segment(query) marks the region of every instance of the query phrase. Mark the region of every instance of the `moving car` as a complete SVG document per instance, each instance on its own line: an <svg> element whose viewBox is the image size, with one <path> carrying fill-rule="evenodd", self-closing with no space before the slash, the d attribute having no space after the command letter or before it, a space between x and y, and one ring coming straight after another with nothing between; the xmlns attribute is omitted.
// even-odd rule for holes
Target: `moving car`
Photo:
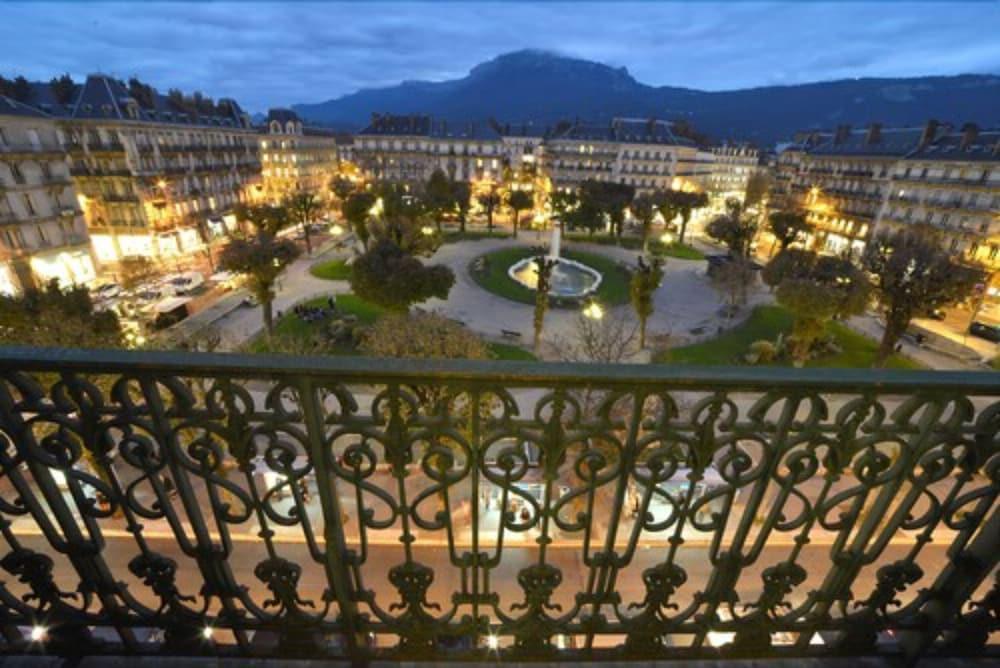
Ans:
<svg viewBox="0 0 1000 668"><path fill-rule="evenodd" d="M969 328L969 333L980 338L1000 344L1000 325L993 325L978 321L974 321Z"/></svg>

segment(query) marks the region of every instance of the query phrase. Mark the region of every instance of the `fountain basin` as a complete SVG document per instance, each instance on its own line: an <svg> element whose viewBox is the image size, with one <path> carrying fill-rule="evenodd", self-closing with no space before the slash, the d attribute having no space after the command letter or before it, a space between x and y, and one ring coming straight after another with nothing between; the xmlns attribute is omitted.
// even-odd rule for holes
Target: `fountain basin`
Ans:
<svg viewBox="0 0 1000 668"><path fill-rule="evenodd" d="M603 277L600 272L582 263L562 257L558 257L551 276L549 293L551 296L571 298L584 297L593 293L599 288ZM536 290L538 277L535 257L528 257L513 264L508 270L509 277L516 282L532 290Z"/></svg>

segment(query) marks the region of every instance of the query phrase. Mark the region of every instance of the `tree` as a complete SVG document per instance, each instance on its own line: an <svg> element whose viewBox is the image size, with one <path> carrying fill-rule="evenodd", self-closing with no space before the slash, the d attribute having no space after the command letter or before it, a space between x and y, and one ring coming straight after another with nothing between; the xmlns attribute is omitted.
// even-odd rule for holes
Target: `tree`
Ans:
<svg viewBox="0 0 1000 668"><path fill-rule="evenodd" d="M367 251L370 235L368 224L371 210L375 204L377 198L370 192L357 192L351 194L342 202L341 207L342 216L349 224L355 235L362 244Z"/></svg>
<svg viewBox="0 0 1000 668"><path fill-rule="evenodd" d="M301 226L304 236L308 255L312 255L311 231L310 227L313 221L318 215L321 209L320 203L314 194L306 192L299 192L290 196L284 204L292 222Z"/></svg>
<svg viewBox="0 0 1000 668"><path fill-rule="evenodd" d="M72 102L76 87L72 78L68 73L56 78L51 79L49 85L57 102L64 105L68 105Z"/></svg>
<svg viewBox="0 0 1000 668"><path fill-rule="evenodd" d="M640 224L643 253L648 252L648 238L651 231L653 221L658 210L657 205L657 195L653 194L641 194L635 198L630 208L633 214Z"/></svg>
<svg viewBox="0 0 1000 668"><path fill-rule="evenodd" d="M266 332L269 338L273 330L273 302L275 295L274 286L281 273L300 253L299 248L291 241L278 239L265 231L248 238L233 239L222 250L219 257L219 264L225 270L245 277L245 283L261 305Z"/></svg>
<svg viewBox="0 0 1000 668"><path fill-rule="evenodd" d="M129 291L133 290L150 279L158 273L156 267L150 258L146 256L132 255L128 256L123 256L119 261L117 269L117 278L119 283L124 290Z"/></svg>
<svg viewBox="0 0 1000 668"><path fill-rule="evenodd" d="M931 239L900 230L894 232L884 231L874 236L867 244L861 259L862 267L870 274L874 291L885 317L885 328L875 360L875 366L883 366L915 315L956 303L967 297L975 285L982 281L983 275L980 270L957 263Z"/></svg>
<svg viewBox="0 0 1000 668"><path fill-rule="evenodd" d="M763 271L763 281L776 288L776 300L791 311L794 318L790 340L793 358L798 362L806 361L814 341L822 335L829 320L835 317L842 318L862 313L868 304L872 288L864 273L845 258L819 255L813 252L796 249L787 249L774 258Z"/></svg>
<svg viewBox="0 0 1000 668"><path fill-rule="evenodd" d="M576 192L572 191L559 191L557 190L550 195L550 203L553 213L559 219L560 232L565 232L567 219L571 214L579 205L579 198Z"/></svg>
<svg viewBox="0 0 1000 668"><path fill-rule="evenodd" d="M681 207L681 203L684 193L681 191L669 189L668 190L660 191L655 194L655 203L668 228L672 226L676 218L680 215Z"/></svg>
<svg viewBox="0 0 1000 668"><path fill-rule="evenodd" d="M451 183L452 189L452 197L454 204L457 208L460 227L460 231L463 235L466 231L467 220L471 204L471 189L467 181L455 181Z"/></svg>
<svg viewBox="0 0 1000 668"><path fill-rule="evenodd" d="M582 315L578 316L571 338L560 341L558 347L562 361L573 362L588 362L614 364L621 363L633 357L638 351L636 347L639 327L637 321L628 317L602 318L596 319Z"/></svg>
<svg viewBox="0 0 1000 668"><path fill-rule="evenodd" d="M756 170L749 176L745 190L743 204L746 209L750 209L755 207L762 203L767 196L771 185L771 180L769 175L765 171Z"/></svg>
<svg viewBox="0 0 1000 668"><path fill-rule="evenodd" d="M727 246L732 257L737 258L749 258L751 242L756 234L756 224L751 217L746 215L744 207L738 200L731 198L726 203L727 213L718 216L708 223L705 229L707 235L717 241Z"/></svg>
<svg viewBox="0 0 1000 668"><path fill-rule="evenodd" d="M489 348L485 342L461 324L436 313L407 314L403 313L389 313L380 317L362 336L360 350L370 356L412 359L489 359L491 355Z"/></svg>
<svg viewBox="0 0 1000 668"><path fill-rule="evenodd" d="M338 175L331 180L330 185L331 190L340 202L344 202L356 189L355 183L351 179Z"/></svg>
<svg viewBox="0 0 1000 668"><path fill-rule="evenodd" d="M605 214L591 198L581 198L577 206L565 214L566 222L571 229L586 229L589 235L593 235L597 230L602 229L605 225Z"/></svg>
<svg viewBox="0 0 1000 668"><path fill-rule="evenodd" d="M355 295L391 310L406 311L412 304L422 302L433 297L445 299L455 281L454 273L447 267L442 265L426 266L416 258L404 251L398 244L388 239L379 239L352 264L351 285Z"/></svg>
<svg viewBox="0 0 1000 668"><path fill-rule="evenodd" d="M289 226L291 222L288 209L284 206L267 204L253 205L241 204L234 209L238 220L251 222L258 234L275 235L281 230Z"/></svg>
<svg viewBox="0 0 1000 668"><path fill-rule="evenodd" d="M540 255L534 259L537 277L533 323L534 329L534 347L537 351L540 344L544 323L544 318L549 305L549 291L551 287L551 277L557 261L544 255Z"/></svg>
<svg viewBox="0 0 1000 668"><path fill-rule="evenodd" d="M732 318L739 307L745 303L747 298L747 290L754 278L753 268L749 260L743 256L731 256L729 260L716 268L712 274L712 284L723 296L728 301L727 317Z"/></svg>
<svg viewBox="0 0 1000 668"><path fill-rule="evenodd" d="M654 299L654 294L661 284L663 277L662 261L658 258L647 264L641 255L638 259L638 270L632 274L630 281L630 298L639 322L639 348L645 348L647 322L649 317L653 314L655 306Z"/></svg>
<svg viewBox="0 0 1000 668"><path fill-rule="evenodd" d="M784 251L802 235L807 234L812 226L807 222L805 212L799 211L778 210L768 214L768 228L779 244L779 250Z"/></svg>
<svg viewBox="0 0 1000 668"><path fill-rule="evenodd" d="M488 233L492 234L493 228L493 219L495 210L502 202L500 195L498 194L495 186L491 186L489 190L477 196L477 203L485 210L487 217L487 225Z"/></svg>
<svg viewBox="0 0 1000 668"><path fill-rule="evenodd" d="M520 212L533 206L533 200L530 194L523 190L511 190L507 199L507 205L511 210L512 214L513 232L513 237L517 239L520 220Z"/></svg>
<svg viewBox="0 0 1000 668"><path fill-rule="evenodd" d="M585 202L589 201L592 206L607 216L611 226L611 230L615 237L620 240L624 221L625 211L632 202L635 196L635 187L625 184L587 179L580 185L580 199Z"/></svg>
<svg viewBox="0 0 1000 668"><path fill-rule="evenodd" d="M704 193L685 192L680 191L676 206L682 221L679 234L679 243L683 244L685 240L686 230L694 210L708 206L708 196Z"/></svg>
<svg viewBox="0 0 1000 668"><path fill-rule="evenodd" d="M430 176L424 188L424 202L435 223L438 232L442 233L442 220L445 213L453 209L454 205L454 193L451 180L441 169L435 169Z"/></svg>
<svg viewBox="0 0 1000 668"><path fill-rule="evenodd" d="M0 345L27 345L39 347L92 348L120 348L125 344L118 319L113 311L95 311L88 291L84 287L61 288L54 279L41 288L28 290L22 296L0 296Z"/></svg>

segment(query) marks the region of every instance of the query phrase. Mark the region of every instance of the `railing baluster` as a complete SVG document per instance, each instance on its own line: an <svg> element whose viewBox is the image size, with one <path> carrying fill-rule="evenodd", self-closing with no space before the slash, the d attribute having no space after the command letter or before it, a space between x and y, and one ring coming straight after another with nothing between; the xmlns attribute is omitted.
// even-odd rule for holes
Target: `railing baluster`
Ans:
<svg viewBox="0 0 1000 668"><path fill-rule="evenodd" d="M526 365L451 361L323 359L0 349L0 532L9 552L1 557L0 626L5 652L86 647L88 626L117 629L107 652L216 653L346 659L359 664L375 659L586 660L802 656L854 653L866 656L989 655L988 634L995 625L996 586L983 596L984 579L996 570L1000 553L1000 374L968 374ZM98 489L122 506L122 514L90 509ZM92 373L117 382L109 400L88 379ZM116 569L123 558L140 586L121 587ZM152 625L167 633L169 642L146 641L138 630ZM80 455L66 441L86 443L89 467L69 468ZM235 636L236 644L209 641L211 630ZM239 475L225 476L222 458L238 461ZM480 502L486 490L499 496L499 509ZM318 494L296 485L313 474ZM160 554L151 546L165 534L172 538ZM264 558L246 576L246 558Z"/></svg>

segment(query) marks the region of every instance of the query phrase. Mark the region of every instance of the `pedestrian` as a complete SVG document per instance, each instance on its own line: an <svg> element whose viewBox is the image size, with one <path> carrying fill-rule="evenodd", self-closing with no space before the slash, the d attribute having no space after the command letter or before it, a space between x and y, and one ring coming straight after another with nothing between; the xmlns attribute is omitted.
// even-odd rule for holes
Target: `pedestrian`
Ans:
<svg viewBox="0 0 1000 668"><path fill-rule="evenodd" d="M335 311L336 309L335 299L332 295L328 297L328 305L331 310L331 311Z"/></svg>

